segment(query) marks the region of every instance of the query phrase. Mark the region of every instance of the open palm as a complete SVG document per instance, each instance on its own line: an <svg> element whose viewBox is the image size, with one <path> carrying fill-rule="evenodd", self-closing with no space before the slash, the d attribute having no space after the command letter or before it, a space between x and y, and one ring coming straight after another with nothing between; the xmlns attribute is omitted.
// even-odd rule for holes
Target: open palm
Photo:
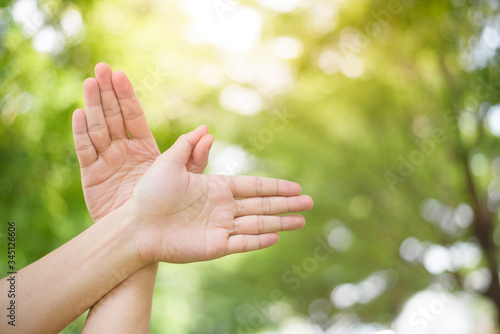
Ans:
<svg viewBox="0 0 500 334"><path fill-rule="evenodd" d="M83 83L86 108L86 115L82 109L75 110L73 121L73 129L76 148L81 167L82 185L87 207L94 221L97 221L113 210L124 204L131 196L135 185L149 168L160 154L157 144L148 126L142 109L134 93L131 83L123 72L118 71L113 73L107 64L102 63L97 65L95 70L96 78L89 78ZM209 146L213 138L206 136L201 142L199 147L194 153L189 165L191 171L201 173L206 166Z"/></svg>
<svg viewBox="0 0 500 334"><path fill-rule="evenodd" d="M312 199L308 196L300 196L301 188L298 184L289 181L250 176L203 175L189 172L186 166L197 143L204 133L204 126L180 137L172 147L158 158L137 185L130 202L132 213L142 224L139 245L142 256L146 263L159 261L175 263L181 263L208 260L234 253L256 250L271 246L279 240L278 231L294 230L304 226L305 220L302 215L276 216L276 214L304 211L312 208Z"/></svg>
<svg viewBox="0 0 500 334"><path fill-rule="evenodd" d="M84 83L84 90L86 113L80 109L75 111L73 117L73 130L77 154L80 164L83 190L87 207L94 221L98 221L112 211L120 207L131 197L134 187L160 154L158 147L150 131L141 107L135 95L130 82L122 71L113 73L107 64L101 63L95 67L96 78L87 79ZM157 264L153 263L139 269L97 303L98 307L91 307L83 332L102 332L101 323L118 315L130 319L119 323L114 322L105 332L128 333L148 332L144 321L133 322L134 316L143 316L149 322L152 288L156 276ZM208 154L213 138L205 127L202 131L204 134L196 145L187 165L188 170L198 173L202 173L208 162ZM143 293L136 295L136 291L143 289ZM142 308L136 305L150 305Z"/></svg>

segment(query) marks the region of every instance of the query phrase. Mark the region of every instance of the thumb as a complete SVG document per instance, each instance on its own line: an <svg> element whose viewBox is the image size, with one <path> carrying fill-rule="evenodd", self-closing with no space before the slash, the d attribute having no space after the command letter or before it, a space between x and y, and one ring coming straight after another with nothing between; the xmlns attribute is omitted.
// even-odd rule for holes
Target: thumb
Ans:
<svg viewBox="0 0 500 334"><path fill-rule="evenodd" d="M202 125L194 130L186 134L181 135L177 140L163 155L167 159L171 161L175 162L179 164L186 165L195 147L201 138L208 133L208 129L206 125Z"/></svg>

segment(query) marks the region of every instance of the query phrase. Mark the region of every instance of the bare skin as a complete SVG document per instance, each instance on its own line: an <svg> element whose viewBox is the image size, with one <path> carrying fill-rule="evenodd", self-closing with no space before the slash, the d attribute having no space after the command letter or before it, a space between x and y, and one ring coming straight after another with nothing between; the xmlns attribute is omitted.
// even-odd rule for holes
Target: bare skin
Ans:
<svg viewBox="0 0 500 334"><path fill-rule="evenodd" d="M148 126L142 109L130 82L124 73L120 72L113 73L107 64L101 63L95 67L95 78L88 78L84 83L84 92L87 115L80 109L76 110L73 116L73 131L76 149L81 168L82 186L88 210L96 223L111 211L120 207L131 197L134 187L160 154L157 144ZM83 330L84 334L99 331L109 333L148 333L151 313L151 304L158 263L152 263L140 269L112 290L91 308ZM207 132L197 144L190 158L188 168L191 172L202 173L208 162L208 153L214 138Z"/></svg>
<svg viewBox="0 0 500 334"><path fill-rule="evenodd" d="M294 182L260 177L207 175L194 173L191 168L199 145L207 134L206 127L202 126L191 132L180 137L170 149L156 158L150 167L132 188L131 197L127 200L116 195L112 196L118 204L123 199L123 204L103 217L95 224L65 244L34 263L20 270L17 276L17 306L19 320L14 328L5 322L0 322L0 333L53 333L58 332L141 268L159 262L182 263L209 260L231 254L256 250L268 247L276 243L279 238L277 232L303 228L305 221L302 215L279 216L275 215L312 209L313 203L310 197L300 195L301 187ZM122 166L114 160L107 160L92 154L106 151L106 146L100 146L106 137L100 134L94 142L97 131L84 132L81 112L76 111L76 145L79 150L79 158L83 169L91 165L84 162L104 162L113 167ZM106 312L106 304L94 310L97 315L94 323L96 332L106 332L114 327L106 317L100 317L97 312ZM134 123L127 124L126 111L122 110L124 122L132 138L141 126ZM10 286L8 278L0 280L0 291L7 292ZM122 301L127 303L127 298L137 298L141 290L136 293L124 293ZM102 178L101 183L113 180L112 185L121 185L120 178ZM8 298L1 298L0 307L6 309L9 304ZM101 184L89 181L88 185ZM110 138L113 131L109 125ZM138 116L129 120L142 119ZM130 285L124 284L124 291ZM200 149L203 153L209 149Z"/></svg>

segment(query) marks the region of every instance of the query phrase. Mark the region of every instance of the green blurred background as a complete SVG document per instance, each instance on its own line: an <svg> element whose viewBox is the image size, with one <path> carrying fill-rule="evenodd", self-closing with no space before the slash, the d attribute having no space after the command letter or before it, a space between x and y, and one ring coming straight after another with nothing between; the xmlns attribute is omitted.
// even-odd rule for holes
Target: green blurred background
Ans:
<svg viewBox="0 0 500 334"><path fill-rule="evenodd" d="M188 265L161 264L153 303L151 333L454 333L496 333L500 303L498 267L500 184L500 16L498 0L411 1L328 0L264 0L252 1L204 0L43 1L39 0L0 1L0 183L1 243L4 248L8 221L15 220L18 226L17 267L30 264L78 234L92 223L85 207L71 132L71 111L83 105L82 81L93 74L93 68L101 60L130 75L160 149L166 150L178 136L204 122L216 138L208 173L268 175L297 181L316 202L313 210L305 214L308 222L303 230L283 234L280 242L271 249ZM81 332L84 315L67 328L64 333ZM6 275L6 260L1 260L0 271Z"/></svg>

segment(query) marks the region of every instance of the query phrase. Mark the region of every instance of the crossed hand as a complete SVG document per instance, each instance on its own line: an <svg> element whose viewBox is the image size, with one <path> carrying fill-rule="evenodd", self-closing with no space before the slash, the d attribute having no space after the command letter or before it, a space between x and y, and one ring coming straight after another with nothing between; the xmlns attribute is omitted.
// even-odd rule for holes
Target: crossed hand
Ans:
<svg viewBox="0 0 500 334"><path fill-rule="evenodd" d="M87 206L95 222L119 206L126 205L138 223L139 242L137 246L145 263L152 262L162 262L181 263L213 259L234 253L257 250L271 246L279 240L277 232L295 230L303 227L306 221L302 215L277 216L281 214L309 210L314 205L310 196L301 196L301 187L294 182L253 176L230 176L201 174L207 165L209 150L214 140L204 125L182 136L162 155L147 124L143 111L125 74L119 71L112 73L108 65L101 63L96 66L96 79L90 78L84 82L86 113L80 109L76 110L73 117L73 130L76 148L81 170L83 190Z"/></svg>

